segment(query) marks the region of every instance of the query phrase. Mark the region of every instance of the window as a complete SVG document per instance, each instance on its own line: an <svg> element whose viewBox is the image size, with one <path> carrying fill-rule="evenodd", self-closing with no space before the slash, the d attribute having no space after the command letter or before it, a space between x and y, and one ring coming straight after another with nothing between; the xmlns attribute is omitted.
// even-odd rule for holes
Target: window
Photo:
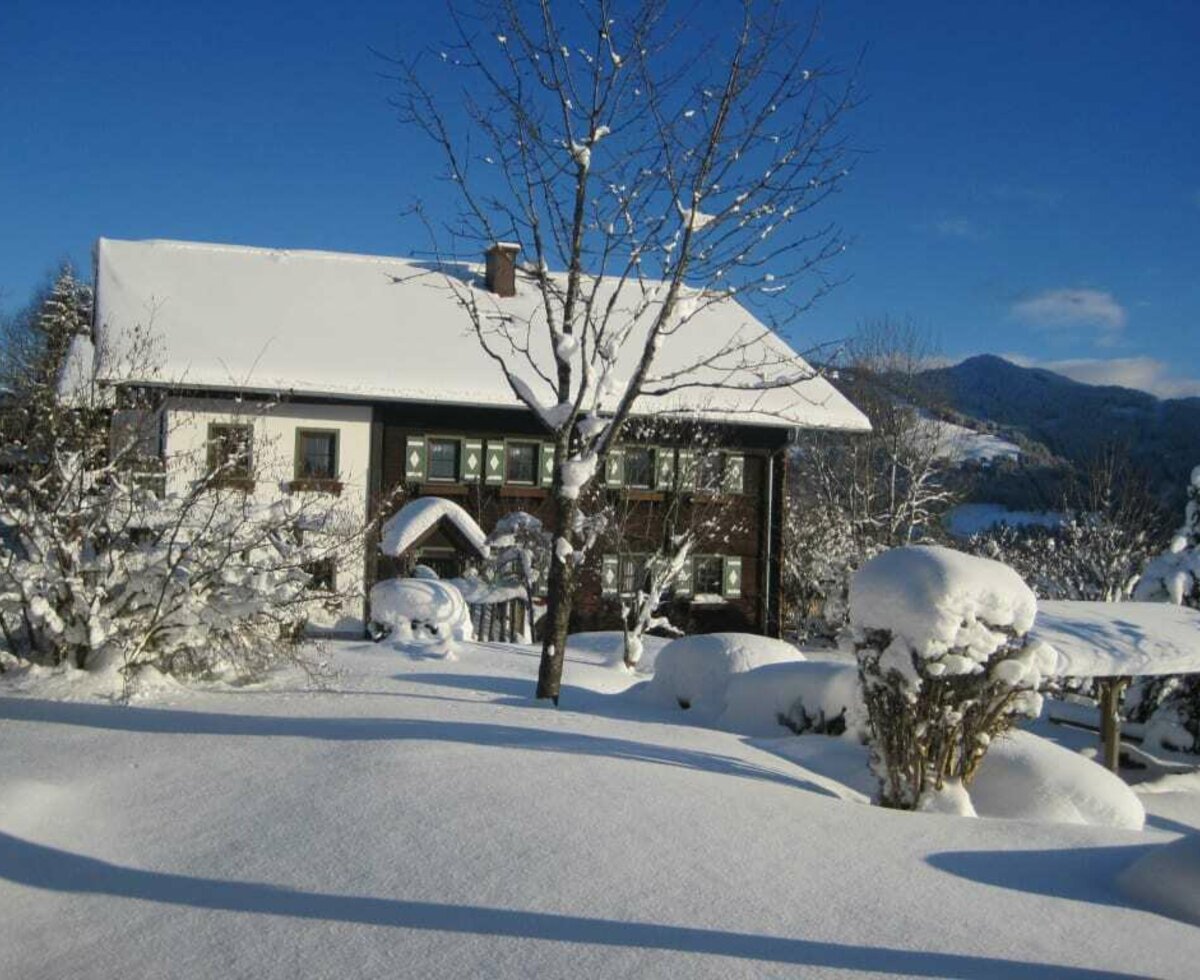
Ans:
<svg viewBox="0 0 1200 980"><path fill-rule="evenodd" d="M641 555L630 555L621 557L619 590L621 594L628 595L645 588L646 584L646 557Z"/></svg>
<svg viewBox="0 0 1200 980"><path fill-rule="evenodd" d="M214 424L209 425L208 460L210 470L222 478L237 479L250 479L253 474L253 429L251 425L237 424Z"/></svg>
<svg viewBox="0 0 1200 980"><path fill-rule="evenodd" d="M336 431L313 430L298 430L297 438L296 478L303 480L336 480L338 471L338 435Z"/></svg>
<svg viewBox="0 0 1200 980"><path fill-rule="evenodd" d="M428 446L428 476L429 480L448 481L457 481L459 477L459 463L460 445L457 439L430 439Z"/></svg>
<svg viewBox="0 0 1200 980"><path fill-rule="evenodd" d="M719 452L709 452L701 455L697 471L697 490L708 493L718 493L723 489L724 471L724 455Z"/></svg>
<svg viewBox="0 0 1200 980"><path fill-rule="evenodd" d="M303 569L310 577L306 587L309 591L318 591L331 592L336 590L336 570L334 560L329 557L304 564Z"/></svg>
<svg viewBox="0 0 1200 980"><path fill-rule="evenodd" d="M532 485L536 483L537 467L538 445L533 443L508 443L506 447L506 482Z"/></svg>
<svg viewBox="0 0 1200 980"><path fill-rule="evenodd" d="M693 590L695 594L716 595L722 594L723 578L723 562L720 556L699 556L694 559L693 565L694 573L694 585Z"/></svg>
<svg viewBox="0 0 1200 980"><path fill-rule="evenodd" d="M624 485L636 489L650 489L653 485L654 463L653 452L649 447L626 447L624 451Z"/></svg>

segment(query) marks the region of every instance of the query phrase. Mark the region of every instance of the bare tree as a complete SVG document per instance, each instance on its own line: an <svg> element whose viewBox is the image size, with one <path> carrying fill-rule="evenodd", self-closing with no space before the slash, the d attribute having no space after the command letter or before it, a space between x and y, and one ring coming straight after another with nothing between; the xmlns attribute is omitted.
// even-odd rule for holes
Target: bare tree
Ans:
<svg viewBox="0 0 1200 980"><path fill-rule="evenodd" d="M947 478L952 462L943 425L936 416L936 398L920 379L936 352L928 336L910 322L886 318L862 325L837 358L838 385L869 418L872 427L869 433L812 432L803 434L795 449L799 461L788 499L788 553L785 557L785 586L798 618L820 635L832 636L845 623L849 573L881 550L938 537L940 518L959 498Z"/></svg>
<svg viewBox="0 0 1200 980"><path fill-rule="evenodd" d="M807 308L831 284L824 267L843 247L834 228L807 220L849 171L837 124L852 102L852 86L814 54L815 22L797 29L781 0L743 1L726 29L697 42L694 24L682 30L666 0L595 0L565 9L546 0L497 0L449 7L458 33L451 45L396 62L400 121L428 137L440 154L459 206L451 216L420 212L435 239L438 262L447 263L456 249L509 240L528 258L519 285L533 304L499 304L448 269L446 279L484 351L493 359L516 399L535 413L555 441L552 531L555 541L537 696L557 701L577 567L584 558L587 534L579 499L633 412L669 408L681 393L696 389L742 390L751 409L770 391L809 377L812 371L751 318L733 332L686 341L712 323L705 312L736 300L775 324ZM661 358L663 348L692 353Z"/></svg>

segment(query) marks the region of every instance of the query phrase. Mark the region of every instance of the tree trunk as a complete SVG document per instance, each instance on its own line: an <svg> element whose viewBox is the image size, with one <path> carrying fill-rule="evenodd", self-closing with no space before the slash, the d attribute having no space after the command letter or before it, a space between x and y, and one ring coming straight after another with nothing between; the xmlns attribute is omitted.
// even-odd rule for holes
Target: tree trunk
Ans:
<svg viewBox="0 0 1200 980"><path fill-rule="evenodd" d="M552 554L548 586L548 594L536 699L550 699L558 705L573 597L576 566L573 561L564 562L559 554L558 539L562 538L573 544L573 527L578 509L578 501L565 496L562 491L560 467L556 467L553 490L555 502Z"/></svg>

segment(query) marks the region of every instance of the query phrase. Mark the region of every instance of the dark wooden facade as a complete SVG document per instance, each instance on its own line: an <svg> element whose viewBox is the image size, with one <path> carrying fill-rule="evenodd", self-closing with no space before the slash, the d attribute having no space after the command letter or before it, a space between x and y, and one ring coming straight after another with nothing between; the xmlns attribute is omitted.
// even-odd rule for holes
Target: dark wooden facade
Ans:
<svg viewBox="0 0 1200 980"><path fill-rule="evenodd" d="M686 594L671 600L670 620L690 632L752 631L778 635L780 590L786 430L733 425L723 431L723 447L742 461L741 491L722 502L722 525L737 527L737 533L721 532L719 540L700 540L695 552L740 558L740 594L702 602ZM546 487L491 483L483 478L445 482L413 478L405 460L413 445L444 436L486 446L500 440L541 442L546 436L529 413L517 410L405 404L374 406L371 466L373 508L390 512L417 496L444 496L457 502L488 532L503 515L522 509L549 524L554 506ZM602 545L597 547L581 570L571 626L572 631L618 628L619 600L605 595L601 580ZM624 494L623 503L637 514L633 524L644 539L644 551L654 551L660 533L668 494L651 490L621 491L598 488L596 494ZM396 573L396 566L389 558L368 557L368 583ZM705 500L685 498L679 506L705 506Z"/></svg>

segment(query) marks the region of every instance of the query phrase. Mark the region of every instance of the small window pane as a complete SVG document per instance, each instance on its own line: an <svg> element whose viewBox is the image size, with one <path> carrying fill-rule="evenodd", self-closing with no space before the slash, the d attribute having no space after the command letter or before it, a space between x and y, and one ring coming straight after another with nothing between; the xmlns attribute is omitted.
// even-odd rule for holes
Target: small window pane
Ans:
<svg viewBox="0 0 1200 980"><path fill-rule="evenodd" d="M325 558L304 565L303 569L310 577L306 587L311 591L335 591L336 583L336 572L333 559Z"/></svg>
<svg viewBox="0 0 1200 980"><path fill-rule="evenodd" d="M335 433L302 432L300 436L300 477L306 479L320 479L331 480L336 477L337 463L336 459L337 449L337 442Z"/></svg>
<svg viewBox="0 0 1200 980"><path fill-rule="evenodd" d="M651 449L644 447L627 447L624 452L624 484L629 487L647 489L652 486L653 470L653 455Z"/></svg>
<svg viewBox="0 0 1200 980"><path fill-rule="evenodd" d="M701 456L697 474L697 487L700 491L715 493L720 492L723 486L724 464L724 455L718 452L710 452Z"/></svg>
<svg viewBox="0 0 1200 980"><path fill-rule="evenodd" d="M511 483L531 484L536 483L538 445L529 443L509 443L506 447L507 458L506 469L506 480Z"/></svg>
<svg viewBox="0 0 1200 980"><path fill-rule="evenodd" d="M429 471L428 475L431 480L454 481L459 478L459 444L457 440L434 439L429 441L428 457L429 463Z"/></svg>
<svg viewBox="0 0 1200 980"><path fill-rule="evenodd" d="M697 594L721 594L723 581L723 562L719 556L702 556L695 559L693 564L694 570L694 586L693 591Z"/></svg>
<svg viewBox="0 0 1200 980"><path fill-rule="evenodd" d="M623 556L621 560L620 573L620 584L619 589L622 594L631 594L644 588L646 583L646 562L644 556Z"/></svg>
<svg viewBox="0 0 1200 980"><path fill-rule="evenodd" d="M211 469L220 471L221 477L248 478L252 475L252 453L253 431L252 426L246 425L214 424L210 430L209 460Z"/></svg>

